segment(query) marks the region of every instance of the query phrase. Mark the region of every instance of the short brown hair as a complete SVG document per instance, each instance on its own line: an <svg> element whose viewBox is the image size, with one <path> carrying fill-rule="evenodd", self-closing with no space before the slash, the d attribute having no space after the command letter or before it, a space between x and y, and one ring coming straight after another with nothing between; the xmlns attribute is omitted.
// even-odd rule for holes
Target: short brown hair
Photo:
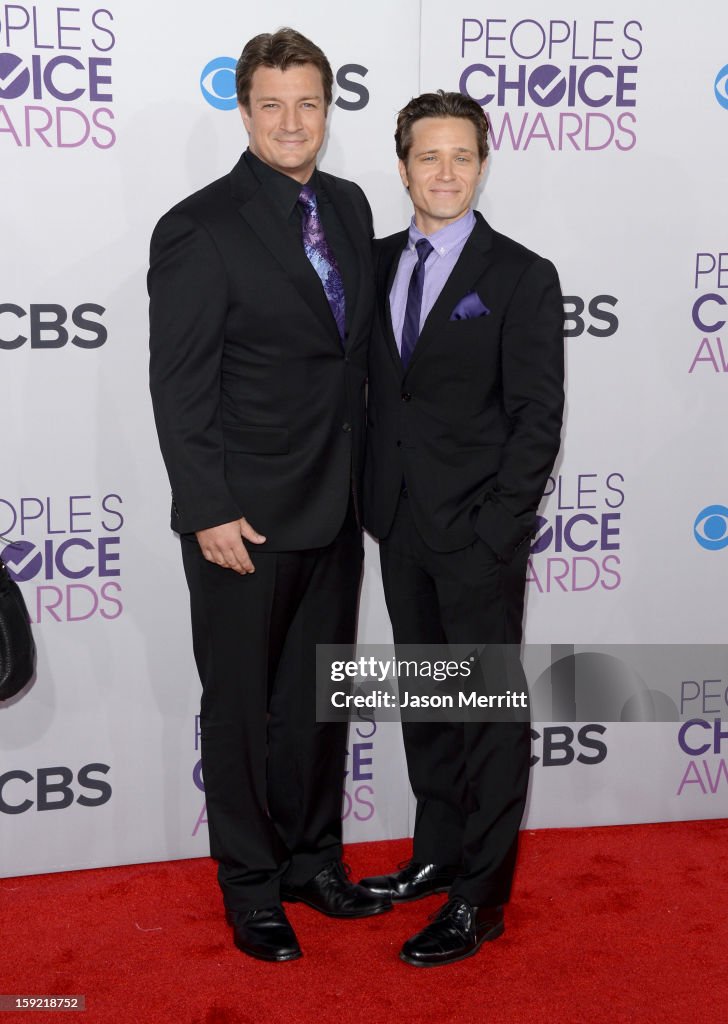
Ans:
<svg viewBox="0 0 728 1024"><path fill-rule="evenodd" d="M479 158L482 164L488 154L488 122L482 107L474 100L458 92L446 92L439 89L437 93L426 93L412 99L398 114L395 135L396 152L399 159L406 163L412 141L412 127L415 122L423 118L437 118L454 117L468 119L473 123L476 133Z"/></svg>
<svg viewBox="0 0 728 1024"><path fill-rule="evenodd" d="M262 33L253 38L245 45L236 67L236 89L238 102L248 111L251 84L254 72L260 67L277 68L285 72L289 67L311 64L318 68L322 78L325 107L330 107L333 91L333 73L329 62L322 50L306 37L292 28L284 27L273 33Z"/></svg>

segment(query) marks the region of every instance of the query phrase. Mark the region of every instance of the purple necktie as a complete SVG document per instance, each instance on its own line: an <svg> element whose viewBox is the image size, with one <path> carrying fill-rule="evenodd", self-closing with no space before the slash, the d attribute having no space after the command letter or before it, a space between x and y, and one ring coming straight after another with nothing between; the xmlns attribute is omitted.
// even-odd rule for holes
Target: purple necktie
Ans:
<svg viewBox="0 0 728 1024"><path fill-rule="evenodd" d="M401 359L405 369L407 368L419 337L420 329L420 319L425 271L425 262L434 248L426 238L422 238L417 241L415 246L418 256L418 261L414 268L410 279L402 333L401 350Z"/></svg>
<svg viewBox="0 0 728 1024"><path fill-rule="evenodd" d="M302 229L302 237L304 249L308 258L321 281L332 312L336 322L342 344L345 334L345 299L343 283L335 257L327 242L319 215L316 194L310 186L304 185L301 189L298 202L303 206Z"/></svg>

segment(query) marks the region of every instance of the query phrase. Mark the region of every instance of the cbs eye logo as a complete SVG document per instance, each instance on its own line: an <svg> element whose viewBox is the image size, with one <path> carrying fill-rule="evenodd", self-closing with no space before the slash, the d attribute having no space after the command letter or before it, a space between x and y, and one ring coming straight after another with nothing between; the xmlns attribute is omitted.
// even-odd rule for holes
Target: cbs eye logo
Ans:
<svg viewBox="0 0 728 1024"><path fill-rule="evenodd" d="M717 101L723 107L728 109L728 65L726 65L717 74L714 85L714 90Z"/></svg>
<svg viewBox="0 0 728 1024"><path fill-rule="evenodd" d="M718 550L728 547L728 507L721 505L712 505L704 508L698 515L694 524L694 536L698 543L707 550Z"/></svg>
<svg viewBox="0 0 728 1024"><path fill-rule="evenodd" d="M203 69L200 79L200 86L203 96L210 105L219 110L233 110L237 104L236 86L235 77L236 61L229 57L218 57L209 62Z"/></svg>

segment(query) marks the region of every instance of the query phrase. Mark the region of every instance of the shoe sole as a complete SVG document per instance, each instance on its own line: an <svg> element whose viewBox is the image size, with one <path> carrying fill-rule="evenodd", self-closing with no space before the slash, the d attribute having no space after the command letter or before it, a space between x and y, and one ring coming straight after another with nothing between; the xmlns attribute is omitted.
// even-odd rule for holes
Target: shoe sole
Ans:
<svg viewBox="0 0 728 1024"><path fill-rule="evenodd" d="M319 912L329 917L339 919L356 919L374 916L392 910L392 905L387 905L363 912L351 913L337 913L326 910L302 897L289 895L281 893L281 898L282 902L291 903L302 903Z"/></svg>
<svg viewBox="0 0 728 1024"><path fill-rule="evenodd" d="M500 937L504 932L504 924L500 923L482 936L471 950L459 956L445 960L433 961L427 961L409 957L401 950L399 956L401 960L411 966L427 968L445 966L462 961L474 955L486 941L493 941Z"/></svg>

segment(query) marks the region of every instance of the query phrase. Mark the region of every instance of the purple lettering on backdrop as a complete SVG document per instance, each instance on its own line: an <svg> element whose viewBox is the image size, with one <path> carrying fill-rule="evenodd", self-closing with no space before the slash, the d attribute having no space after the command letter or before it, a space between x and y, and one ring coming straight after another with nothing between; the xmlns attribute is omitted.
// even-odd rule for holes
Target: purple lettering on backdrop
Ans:
<svg viewBox="0 0 728 1024"><path fill-rule="evenodd" d="M678 796L682 795L683 790L686 785L693 784L698 784L705 795L706 790L695 761L690 761L683 776L677 791Z"/></svg>
<svg viewBox="0 0 728 1024"><path fill-rule="evenodd" d="M91 587L85 584L69 584L66 589L67 617L67 621L84 621L92 617L98 609L99 605L98 597L95 590ZM80 604L88 610L76 612L78 605L78 598L82 597L86 598L91 597L90 606L87 600Z"/></svg>
<svg viewBox="0 0 728 1024"><path fill-rule="evenodd" d="M698 278L703 275L712 273L715 268L716 264L715 256L711 253L696 253L696 262L694 286L697 289L699 285ZM702 257L708 257L710 261L710 264L707 269L701 270L700 267Z"/></svg>
<svg viewBox="0 0 728 1024"><path fill-rule="evenodd" d="M678 742L681 749L686 753L692 756L699 756L707 752L710 748L710 743L704 743L697 747L690 745L688 741L688 732L697 727L706 730L711 728L710 723L701 719L692 719L682 724L678 732Z"/></svg>
<svg viewBox="0 0 728 1024"><path fill-rule="evenodd" d="M74 533L88 533L92 532L92 527L81 527L75 525L75 519L83 517L90 517L93 513L88 509L76 509L76 502L84 502L92 500L90 495L69 496L68 502L69 506L69 513L68 517L69 525L69 532Z"/></svg>
<svg viewBox="0 0 728 1024"><path fill-rule="evenodd" d="M57 10L57 37L58 49L73 50L81 50L82 46L69 43L64 44L64 33L81 32L80 26L66 23L63 18L64 14L81 13L78 8L59 7Z"/></svg>
<svg viewBox="0 0 728 1024"><path fill-rule="evenodd" d="M542 54L546 45L546 32L539 22L532 19L523 19L517 23L511 31L509 41L512 52L521 59L526 60L530 60L534 59ZM516 44L516 35L518 31L523 26L535 26L537 33L535 38L539 40L533 52L519 48ZM530 32L521 33L521 38L528 40ZM521 44L525 47L526 43Z"/></svg>
<svg viewBox="0 0 728 1024"><path fill-rule="evenodd" d="M94 569L93 561L85 565L81 568L75 570L68 566L66 562L66 553L72 548L80 548L86 551L94 552L95 549L92 543L84 538L71 538L63 542L57 547L54 560L55 566L61 575L67 578L74 579L79 579L88 577ZM49 541L45 543L49 546L52 543Z"/></svg>
<svg viewBox="0 0 728 1024"><path fill-rule="evenodd" d="M59 106L56 112L57 116L56 125L56 143L59 148L76 148L83 145L89 138L91 130L91 125L86 115L80 110L71 107ZM79 128L82 124L82 131L80 136L70 142L68 133L63 130L68 125L71 114L76 121Z"/></svg>
<svg viewBox="0 0 728 1024"><path fill-rule="evenodd" d="M618 522L621 518L620 513L606 513L602 515L601 546L601 550L619 550L620 546L619 542L611 543L610 538L614 536L619 536L619 524L615 528L611 524L613 520Z"/></svg>
<svg viewBox="0 0 728 1024"><path fill-rule="evenodd" d="M47 43L42 43L38 23L38 10L36 6L33 6L32 10L33 30L34 47L37 49L54 49L54 41Z"/></svg>
<svg viewBox="0 0 728 1024"><path fill-rule="evenodd" d="M491 44L496 43L503 43L507 40L505 35L495 35L495 31L491 31L491 25L506 25L506 19L486 19L486 35L485 56L489 59L505 59L505 51L497 53L493 51Z"/></svg>
<svg viewBox="0 0 728 1024"><path fill-rule="evenodd" d="M717 700L720 706L723 695L721 689L722 683L722 679L704 679L702 688L703 698L702 712L705 714L715 714L720 711L720 707L708 707L706 701L710 701ZM719 687L718 691L709 692L708 688L710 684L715 684Z"/></svg>
<svg viewBox="0 0 728 1024"><path fill-rule="evenodd" d="M46 134L53 124L53 114L48 108L37 106L25 106L25 145L30 147L32 136L37 135L47 148L52 148L52 142L48 139ZM44 124L31 124L33 114L38 113L43 114Z"/></svg>
<svg viewBox="0 0 728 1024"><path fill-rule="evenodd" d="M121 574L119 568L111 568L108 563L120 561L120 554L116 551L109 551L110 546L120 544L120 537L101 537L98 542L99 552L99 563L98 568L100 577L117 577Z"/></svg>
<svg viewBox="0 0 728 1024"><path fill-rule="evenodd" d="M67 93L55 85L54 77L56 69L60 67L70 67L76 70L85 71L84 64L73 56L59 55L48 61L43 69L43 82L48 93L55 99L65 101L77 100L84 95L85 87L78 86Z"/></svg>
<svg viewBox="0 0 728 1024"><path fill-rule="evenodd" d="M693 360L688 371L691 374L699 363L709 363L715 372L728 372L728 351L724 351L720 336L713 339L707 337L703 337ZM715 342L717 352L713 350L712 342Z"/></svg>
<svg viewBox="0 0 728 1024"><path fill-rule="evenodd" d="M61 622L62 618L57 614L56 610L63 602L63 593L61 589L52 585L42 585L37 588L36 593L36 617L35 622L39 624L42 620L42 614L44 611L49 612L52 618L57 622ZM46 594L54 599L49 602L44 601Z"/></svg>
<svg viewBox="0 0 728 1024"><path fill-rule="evenodd" d="M643 51L640 22L628 21L619 26L612 19L550 20L546 22L525 18L509 25L507 19L468 19L461 20L460 59L469 61L459 74L459 90L489 109L492 149L526 150L534 146L556 151L597 152L613 148L625 153L635 148L637 117L630 111L637 106L637 61ZM619 60L630 62L610 67L610 62ZM575 112L578 106L586 108L583 114ZM497 106L498 116L490 113ZM614 116L605 108L613 108Z"/></svg>
<svg viewBox="0 0 728 1024"><path fill-rule="evenodd" d="M710 792L714 795L717 793L722 777L728 786L728 766L725 759L721 759L718 763L715 777L711 776L710 766L707 761L703 760L703 767Z"/></svg>
<svg viewBox="0 0 728 1024"><path fill-rule="evenodd" d="M105 58L91 57L89 60L89 99L93 102L109 102L113 101L113 94L110 92L101 92L100 87L111 85L112 80L110 75L104 75L100 74L100 69L110 67L112 63L111 58Z"/></svg>
<svg viewBox="0 0 728 1024"><path fill-rule="evenodd" d="M99 23L99 16L103 15L107 15L110 22L113 22L113 14L109 11L105 9L97 9L92 16L92 25L109 38L107 46L102 46L96 37L92 38L92 44L94 48L101 52L108 52L115 47L116 38L113 32L108 28Z"/></svg>
<svg viewBox="0 0 728 1024"><path fill-rule="evenodd" d="M695 325L698 329L707 333L713 333L723 328L726 324L726 320L724 319L709 323L704 322L703 318L703 306L708 303L713 303L725 307L728 303L724 297L716 293L707 293L695 300L692 310L692 318ZM720 315L717 311L713 311L712 316Z"/></svg>
<svg viewBox="0 0 728 1024"><path fill-rule="evenodd" d="M30 23L30 16L28 11L19 5L13 4L5 5L5 32L8 48L11 44L11 32L22 32ZM18 22L14 22L11 12L17 12L24 16L24 21Z"/></svg>
<svg viewBox="0 0 728 1024"><path fill-rule="evenodd" d="M697 682L693 680L685 680L681 682L680 714L683 714L685 707L685 703L695 700L700 696L701 689ZM694 692L690 695L688 695L688 687L694 688Z"/></svg>
<svg viewBox="0 0 728 1024"><path fill-rule="evenodd" d="M28 522L32 522L38 519L43 515L45 508L44 503L37 498L30 497L28 498L21 498L20 505L20 522L21 534L25 535ZM37 511L33 514L26 512L26 508L31 508L35 507Z"/></svg>
<svg viewBox="0 0 728 1024"><path fill-rule="evenodd" d="M613 539L619 536L621 514L617 512L602 513L597 517L585 512L568 517L558 514L554 516L551 525L547 517L537 515L537 534L531 549L531 555L539 554L553 547L554 552L571 551L582 552L592 550L598 545L603 550L619 550L619 542ZM595 528L591 530L585 530L581 524ZM575 535L575 530L578 526L580 538Z"/></svg>
<svg viewBox="0 0 728 1024"><path fill-rule="evenodd" d="M203 805L192 832L192 838L196 837L197 834L201 827L207 825L206 810L206 803L203 803Z"/></svg>
<svg viewBox="0 0 728 1024"><path fill-rule="evenodd" d="M476 19L467 18L462 20L461 29L461 58L465 57L465 47L467 43L479 41L483 34L483 27L481 22ZM478 34L473 36L466 35L466 25L474 25L478 26Z"/></svg>
<svg viewBox="0 0 728 1024"><path fill-rule="evenodd" d="M363 771L364 767L372 765L373 761L372 757L364 757L362 752L373 750L373 743L355 743L353 746L353 758L352 777L354 781L367 781L373 779L373 773L370 771Z"/></svg>
<svg viewBox="0 0 728 1024"><path fill-rule="evenodd" d="M6 52L0 54L0 81L10 83L0 89L0 100L10 100L18 98L26 92L30 84L30 69L26 68L19 70L23 62L20 57L12 53Z"/></svg>
<svg viewBox="0 0 728 1024"><path fill-rule="evenodd" d="M111 596L112 592L118 594L122 591L121 585L115 582L108 582L103 584L100 590L101 597L110 605L115 609L113 613L108 611L103 608L100 609L100 615L107 620L112 620L117 618L123 613L124 607L122 602L116 598Z"/></svg>

